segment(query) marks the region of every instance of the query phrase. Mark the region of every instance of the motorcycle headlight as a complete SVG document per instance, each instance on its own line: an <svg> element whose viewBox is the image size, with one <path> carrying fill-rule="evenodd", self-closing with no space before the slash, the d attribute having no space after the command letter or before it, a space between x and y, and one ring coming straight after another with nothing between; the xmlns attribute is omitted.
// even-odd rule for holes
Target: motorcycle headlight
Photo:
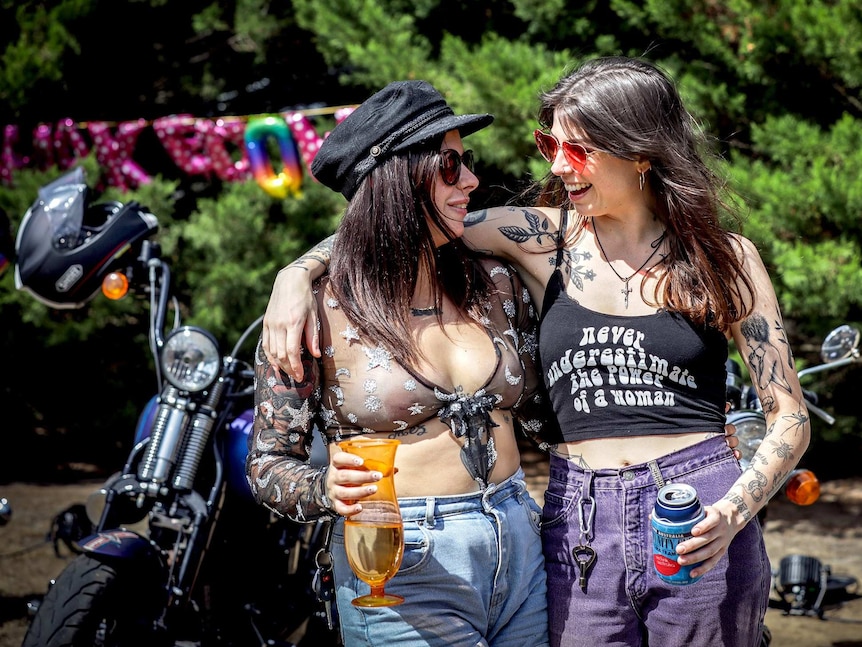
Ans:
<svg viewBox="0 0 862 647"><path fill-rule="evenodd" d="M211 385L219 374L221 360L216 341L210 334L199 328L185 326L172 332L165 341L160 358L163 375L171 384L179 389L190 392L202 391Z"/></svg>
<svg viewBox="0 0 862 647"><path fill-rule="evenodd" d="M739 443L737 448L741 454L740 463L743 469L748 467L766 433L766 423L762 412L754 411L740 411L729 414L726 421L734 425Z"/></svg>

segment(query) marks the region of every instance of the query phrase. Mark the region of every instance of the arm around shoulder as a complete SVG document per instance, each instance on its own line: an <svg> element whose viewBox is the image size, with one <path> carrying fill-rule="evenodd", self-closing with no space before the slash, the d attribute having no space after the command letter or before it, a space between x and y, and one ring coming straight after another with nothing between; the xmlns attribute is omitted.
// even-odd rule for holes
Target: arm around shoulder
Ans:
<svg viewBox="0 0 862 647"><path fill-rule="evenodd" d="M270 362L283 370L287 375L301 381L304 377L300 351L303 341L313 356L320 357L317 311L313 296L312 282L326 272L331 256L332 244L335 238L334 234L322 241L300 257L279 271L276 277L264 316L262 332L263 348Z"/></svg>
<svg viewBox="0 0 862 647"><path fill-rule="evenodd" d="M535 207L503 206L469 212L464 222L465 228L463 237L468 246L479 252L500 257L520 265L521 256L528 250L532 252L553 249L556 245L556 239L560 221L559 210Z"/></svg>

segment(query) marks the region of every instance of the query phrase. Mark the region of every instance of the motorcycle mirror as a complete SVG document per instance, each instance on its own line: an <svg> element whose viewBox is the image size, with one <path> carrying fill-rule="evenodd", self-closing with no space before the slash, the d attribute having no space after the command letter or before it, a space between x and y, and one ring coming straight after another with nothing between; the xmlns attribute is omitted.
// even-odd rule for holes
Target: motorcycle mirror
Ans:
<svg viewBox="0 0 862 647"><path fill-rule="evenodd" d="M845 324L831 331L824 340L821 347L821 357L824 362L834 362L848 357L853 354L860 342L860 332L856 328Z"/></svg>

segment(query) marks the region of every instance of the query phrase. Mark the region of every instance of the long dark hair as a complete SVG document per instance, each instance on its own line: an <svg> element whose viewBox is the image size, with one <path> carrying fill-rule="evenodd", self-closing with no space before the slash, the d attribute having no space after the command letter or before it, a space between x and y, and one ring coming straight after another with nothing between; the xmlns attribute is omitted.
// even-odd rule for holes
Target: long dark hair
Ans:
<svg viewBox="0 0 862 647"><path fill-rule="evenodd" d="M479 257L454 236L434 204L434 188L438 172L441 139L393 156L378 165L363 180L347 207L337 232L329 271L333 293L350 321L367 337L380 342L407 364L413 366L424 356L411 334L411 302L420 272L427 267L436 304L441 304L444 293L459 310L480 317L480 303L491 291L491 279L475 260ZM450 241L437 248L426 220L426 213Z"/></svg>
<svg viewBox="0 0 862 647"><path fill-rule="evenodd" d="M714 160L703 131L685 108L674 84L666 73L646 60L624 57L605 57L588 61L558 82L554 88L542 94L538 118L543 127L549 128L556 114L563 124L581 129L597 148L624 159L647 158L651 165L646 177L656 197L656 216L666 229L670 252L664 263L667 270L658 287L667 307L683 314L698 323L710 322L723 331L749 314L753 303L753 286L743 267L741 251L719 221L724 215L741 227L741 221L735 202L724 198L731 194L725 183L707 163ZM562 206L567 199L559 177L547 181L540 198L544 205ZM586 219L578 217L572 236L580 235L586 224Z"/></svg>

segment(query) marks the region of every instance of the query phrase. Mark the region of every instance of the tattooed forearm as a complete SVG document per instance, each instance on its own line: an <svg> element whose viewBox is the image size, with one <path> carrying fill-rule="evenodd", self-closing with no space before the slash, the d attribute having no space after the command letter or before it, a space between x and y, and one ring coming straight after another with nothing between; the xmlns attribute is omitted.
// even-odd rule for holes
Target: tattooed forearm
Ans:
<svg viewBox="0 0 862 647"><path fill-rule="evenodd" d="M772 486L770 491L769 498L779 490L785 479L786 474L778 470L773 476Z"/></svg>
<svg viewBox="0 0 862 647"><path fill-rule="evenodd" d="M764 438L747 468L724 499L735 505L740 514L751 515L762 509L774 495L780 491L787 477L795 467L808 446L810 438L809 419L795 371L790 345L777 308L770 312L757 310L739 324L737 339L739 350L744 356L764 414L767 427Z"/></svg>
<svg viewBox="0 0 862 647"><path fill-rule="evenodd" d="M747 523L753 516L750 509L741 497L734 493L730 492L722 498L734 505L740 515Z"/></svg>
<svg viewBox="0 0 862 647"><path fill-rule="evenodd" d="M753 500L758 503L768 499L766 488L768 481L766 475L755 469L749 468L743 476L747 474L751 477L744 486L746 491L750 494Z"/></svg>
<svg viewBox="0 0 862 647"><path fill-rule="evenodd" d="M779 441L769 440L769 444L773 446L772 452L782 460L794 460L793 446L783 440Z"/></svg>
<svg viewBox="0 0 862 647"><path fill-rule="evenodd" d="M780 491L786 479L796 465L807 444L808 415L802 409L795 413L787 414L772 423L760 446L752 458L747 468L724 499L733 503L741 513L750 515L753 510L758 510L764 507L772 497ZM747 500L751 503L751 508L741 503Z"/></svg>

